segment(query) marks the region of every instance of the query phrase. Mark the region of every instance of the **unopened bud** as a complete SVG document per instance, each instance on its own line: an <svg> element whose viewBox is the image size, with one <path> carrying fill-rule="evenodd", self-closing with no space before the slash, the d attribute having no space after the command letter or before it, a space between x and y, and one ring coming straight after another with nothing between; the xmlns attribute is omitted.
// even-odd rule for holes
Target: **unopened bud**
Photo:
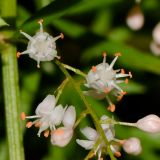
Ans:
<svg viewBox="0 0 160 160"><path fill-rule="evenodd" d="M150 49L153 54L157 56L160 56L160 44L155 43L157 42L152 41L150 44Z"/></svg>
<svg viewBox="0 0 160 160"><path fill-rule="evenodd" d="M153 30L152 34L153 38L153 39L156 43L160 45L160 21L155 27Z"/></svg>
<svg viewBox="0 0 160 160"><path fill-rule="evenodd" d="M124 144L123 142L123 147L124 151L128 153L129 154L136 155L140 154L141 150L142 152L141 144L139 139L134 137L132 137L127 140L125 140Z"/></svg>
<svg viewBox="0 0 160 160"><path fill-rule="evenodd" d="M143 118L137 121L136 125L137 127L138 128L144 131L151 133L156 133L160 132L160 118L157 116L152 114L147 116L146 116Z"/></svg>
<svg viewBox="0 0 160 160"><path fill-rule="evenodd" d="M134 7L130 10L126 19L126 22L129 27L133 30L137 30L141 29L144 23L144 16L139 6L136 6Z"/></svg>

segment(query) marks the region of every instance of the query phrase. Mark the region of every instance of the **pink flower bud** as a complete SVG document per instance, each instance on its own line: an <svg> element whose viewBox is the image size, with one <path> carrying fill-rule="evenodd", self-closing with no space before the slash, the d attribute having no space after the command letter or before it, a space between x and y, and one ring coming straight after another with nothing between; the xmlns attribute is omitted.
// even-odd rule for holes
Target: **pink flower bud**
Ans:
<svg viewBox="0 0 160 160"><path fill-rule="evenodd" d="M132 137L130 138L123 143L123 147L124 151L128 153L129 154L137 155L140 154L141 150L142 150L141 146L140 141L138 138Z"/></svg>
<svg viewBox="0 0 160 160"><path fill-rule="evenodd" d="M152 34L153 38L153 39L156 43L160 45L160 21L155 27L153 30Z"/></svg>
<svg viewBox="0 0 160 160"><path fill-rule="evenodd" d="M56 146L62 147L66 146L70 141L73 135L73 129L71 128L61 127L51 132L51 143L54 145L58 145Z"/></svg>
<svg viewBox="0 0 160 160"><path fill-rule="evenodd" d="M137 121L136 125L137 127L138 128L144 131L151 133L156 133L160 132L160 118L157 116L152 114L150 115L149 115Z"/></svg>

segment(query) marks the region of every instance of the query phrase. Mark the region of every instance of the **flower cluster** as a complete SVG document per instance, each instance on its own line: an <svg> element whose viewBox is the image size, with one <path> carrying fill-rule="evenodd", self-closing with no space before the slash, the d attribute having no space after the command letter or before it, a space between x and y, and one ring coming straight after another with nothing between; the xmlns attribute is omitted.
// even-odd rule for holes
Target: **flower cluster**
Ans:
<svg viewBox="0 0 160 160"><path fill-rule="evenodd" d="M132 78L132 75L130 71L127 75L124 70L125 69L120 69L114 70L113 67L116 61L121 54L116 52L115 57L111 63L112 64L108 64L106 61L106 53L103 53L103 62L95 66L93 66L89 72L86 77L87 83L84 85L90 89L91 90L83 92L87 95L90 95L97 99L101 99L106 98L108 101L109 105L108 109L113 112L114 112L115 108L115 106L111 101L108 95L112 90L113 95L117 97L117 100L119 100L126 94L117 84L121 83L123 82L128 83L128 79L122 80L120 78L128 77Z"/></svg>
<svg viewBox="0 0 160 160"><path fill-rule="evenodd" d="M38 22L40 25L40 31L38 32L32 37L26 33L22 31L19 32L24 35L29 41L27 48L28 49L24 51L20 53L21 52L17 52L17 57L24 54L29 54L29 57L37 61L37 67L40 68L40 62L43 61L50 61L54 59L55 57L59 58L59 56L57 56L57 53L55 41L60 38L63 39L64 37L64 35L62 33L58 36L57 37L53 37L46 32L43 31L43 25L42 27L43 20L41 20Z"/></svg>
<svg viewBox="0 0 160 160"><path fill-rule="evenodd" d="M31 116L26 116L24 112L21 113L21 118L22 120L29 119L37 119L32 122L33 121L29 121L26 125L27 128L29 128L34 125L39 128L38 134L37 134L40 138L40 135L43 131L45 137L48 137L51 130L51 143L58 146L62 146L60 147L67 145L71 138L72 138L73 132L73 127L75 122L76 116L75 108L72 106L66 106L64 109L62 105L54 106L56 105L56 101L54 96L52 95L48 95L37 107L35 111L35 115ZM63 127L56 128L56 126L59 126L62 122L63 126ZM50 131L47 129L50 128Z"/></svg>

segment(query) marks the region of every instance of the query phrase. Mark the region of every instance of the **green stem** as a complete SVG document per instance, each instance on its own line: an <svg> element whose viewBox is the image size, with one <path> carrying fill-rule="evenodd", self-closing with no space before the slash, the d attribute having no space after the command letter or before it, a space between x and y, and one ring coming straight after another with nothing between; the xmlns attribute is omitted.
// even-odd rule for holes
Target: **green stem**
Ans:
<svg viewBox="0 0 160 160"><path fill-rule="evenodd" d="M61 63L61 65L65 68L74 72L77 74L82 75L80 76L86 77L86 74L84 73L80 70L72 67L66 64Z"/></svg>
<svg viewBox="0 0 160 160"><path fill-rule="evenodd" d="M16 48L10 44L6 44L5 49L2 50L2 59L3 67L2 65L3 77L3 81L5 104L6 127L7 129L7 138L8 142L9 158L11 160L22 160L24 159L24 155L22 141L22 131L20 125L20 116L19 118L20 112L19 114L20 101L18 81L18 75L16 54Z"/></svg>
<svg viewBox="0 0 160 160"><path fill-rule="evenodd" d="M55 62L59 67L61 70L70 81L73 85L77 92L81 98L90 114L94 121L96 127L98 131L102 137L107 146L107 149L110 156L111 160L115 160L115 158L110 148L110 144L107 139L103 130L100 124L99 125L99 120L96 114L92 109L92 108L88 102L87 101L80 88L76 83L73 78L72 78L68 72L61 63L61 61L60 63L57 59Z"/></svg>
<svg viewBox="0 0 160 160"><path fill-rule="evenodd" d="M114 124L123 125L125 126L136 127L136 123L132 123L124 122L114 122Z"/></svg>

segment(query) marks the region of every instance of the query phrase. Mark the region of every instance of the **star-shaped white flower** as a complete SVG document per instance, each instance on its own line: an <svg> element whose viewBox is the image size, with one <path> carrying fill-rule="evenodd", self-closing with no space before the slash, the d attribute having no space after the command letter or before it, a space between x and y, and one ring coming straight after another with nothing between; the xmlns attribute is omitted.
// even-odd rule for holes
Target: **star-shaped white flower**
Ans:
<svg viewBox="0 0 160 160"><path fill-rule="evenodd" d="M101 63L97 65L92 67L92 68L89 72L86 77L87 83L84 85L90 89L91 90L83 92L87 95L90 95L97 99L102 99L106 97L110 106L109 105L111 111L114 111L115 107L108 96L108 95L112 90L112 93L116 96L118 100L120 100L126 92L123 91L117 84L121 83L123 82L128 83L128 79L122 80L118 79L120 78L129 77L131 78L132 76L130 71L127 75L124 70L125 69L122 69L114 70L113 67L116 61L120 55L120 53L116 53L115 56L114 60L112 61L110 65L107 63L106 62L106 53L104 53L103 56L103 63Z"/></svg>
<svg viewBox="0 0 160 160"><path fill-rule="evenodd" d="M54 130L57 128L54 126L60 125L61 121L62 122L65 110L66 110L66 106L64 109L62 105L60 105L56 106L56 101L54 95L48 95L37 107L35 111L35 115L31 116L25 116L24 112L22 112L21 117L23 119L32 119L36 118L37 119L32 122L31 121L26 124L26 127L29 128L33 125L36 125L34 126L39 127L39 130L37 135L40 137L41 132L42 132L46 130L47 131L43 134L47 137L49 133L47 129L50 127L50 130Z"/></svg>
<svg viewBox="0 0 160 160"><path fill-rule="evenodd" d="M46 32L43 31L43 25L42 27L43 20L41 20L38 22L40 25L40 31L36 33L33 37L22 31L19 32L24 35L29 41L28 43L27 50L24 51L20 53L21 52L17 52L17 57L24 54L29 54L29 57L37 61L37 67L40 68L40 62L43 61L50 61L54 59L55 57L60 58L57 55L56 45L55 41L60 38L64 39L64 35L62 33L58 36L57 37L53 37Z"/></svg>

